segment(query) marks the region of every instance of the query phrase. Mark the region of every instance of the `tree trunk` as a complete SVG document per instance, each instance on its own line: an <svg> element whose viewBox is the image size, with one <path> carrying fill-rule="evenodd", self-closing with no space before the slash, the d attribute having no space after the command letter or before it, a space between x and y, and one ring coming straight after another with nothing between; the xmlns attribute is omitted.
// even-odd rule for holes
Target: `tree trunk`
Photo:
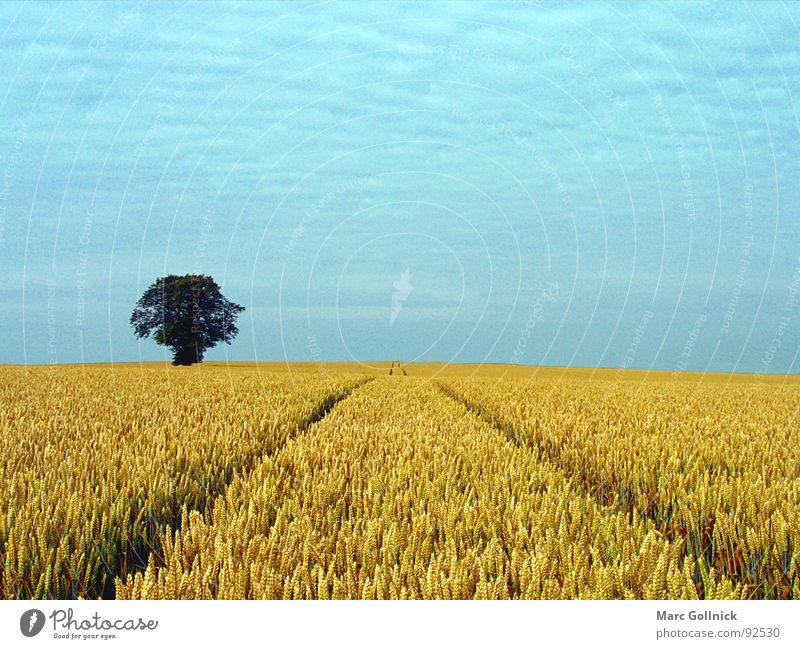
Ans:
<svg viewBox="0 0 800 649"><path fill-rule="evenodd" d="M177 347L173 349L173 359L172 364L178 366L185 366L197 363L202 362L204 353L194 346Z"/></svg>

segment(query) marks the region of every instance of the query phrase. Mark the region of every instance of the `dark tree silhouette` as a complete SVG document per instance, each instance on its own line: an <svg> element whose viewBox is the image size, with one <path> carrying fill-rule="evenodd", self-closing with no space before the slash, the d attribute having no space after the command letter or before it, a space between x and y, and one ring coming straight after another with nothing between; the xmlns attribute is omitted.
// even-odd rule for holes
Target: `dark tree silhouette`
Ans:
<svg viewBox="0 0 800 649"><path fill-rule="evenodd" d="M152 335L156 343L172 348L173 354L173 365L188 365L202 361L205 351L222 341L229 344L238 333L235 323L239 313L245 308L232 302L223 296L218 285L211 276L199 275L169 276L158 279L148 288L136 304L130 320L138 339Z"/></svg>

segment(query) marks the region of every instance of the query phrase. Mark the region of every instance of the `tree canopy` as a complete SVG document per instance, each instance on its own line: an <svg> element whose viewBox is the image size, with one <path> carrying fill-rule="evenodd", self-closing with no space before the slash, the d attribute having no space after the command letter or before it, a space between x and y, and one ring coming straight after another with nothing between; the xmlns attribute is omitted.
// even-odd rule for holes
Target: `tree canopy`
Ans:
<svg viewBox="0 0 800 649"><path fill-rule="evenodd" d="M245 310L242 306L230 301L222 294L218 285L211 276L191 274L182 276L171 275L157 279L144 293L135 305L130 321L138 339L152 336L156 343L173 349L173 365L188 365L202 361L205 351L220 342L230 343L238 333L236 322L239 313Z"/></svg>

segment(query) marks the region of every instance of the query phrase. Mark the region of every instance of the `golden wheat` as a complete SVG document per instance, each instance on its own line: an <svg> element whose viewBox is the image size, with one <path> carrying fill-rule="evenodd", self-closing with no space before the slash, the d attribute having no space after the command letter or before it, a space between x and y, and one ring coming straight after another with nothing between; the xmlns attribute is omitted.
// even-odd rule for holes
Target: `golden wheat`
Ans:
<svg viewBox="0 0 800 649"><path fill-rule="evenodd" d="M252 372L238 373L131 368L0 368L0 435L4 443L0 465L0 597L93 597L113 594L113 577L146 563L148 554L157 548L163 526L179 521L183 507L202 511L238 472L247 471L257 458L276 449L326 405L361 381L351 376L301 378L285 375L281 378L266 378Z"/></svg>
<svg viewBox="0 0 800 649"><path fill-rule="evenodd" d="M255 366L172 368L133 365L42 368L0 367L0 435L4 445L0 468L0 595L7 598L90 597L157 598L800 598L800 430L797 425L800 385L687 380L612 381L554 374L538 378L491 379L432 373L371 377L318 367L262 371Z"/></svg>
<svg viewBox="0 0 800 649"><path fill-rule="evenodd" d="M118 595L131 598L697 598L696 563L685 558L683 539L669 541L657 532L652 521L599 505L593 498L577 493L563 473L507 440L498 431L424 381L386 378L374 381L337 406L318 426L260 463L250 474L234 481L209 515L186 514L178 531L163 540L163 562L118 583ZM706 576L707 597L742 597L745 589L711 571Z"/></svg>
<svg viewBox="0 0 800 649"><path fill-rule="evenodd" d="M543 460L553 463L599 502L651 521L669 539L684 538L686 554L696 561L700 570L714 570L744 585L751 597L796 598L800 592L800 432L797 422L800 388L796 385L731 384L661 381L645 383L550 381L521 382L472 380L447 382L443 388Z"/></svg>

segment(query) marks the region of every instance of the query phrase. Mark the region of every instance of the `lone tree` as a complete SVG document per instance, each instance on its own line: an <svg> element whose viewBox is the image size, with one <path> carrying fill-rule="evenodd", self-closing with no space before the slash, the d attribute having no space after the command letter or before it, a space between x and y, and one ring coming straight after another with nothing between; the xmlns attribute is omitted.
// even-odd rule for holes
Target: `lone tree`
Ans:
<svg viewBox="0 0 800 649"><path fill-rule="evenodd" d="M170 275L158 279L146 290L135 306L130 321L137 337L141 339L151 335L157 343L171 348L173 352L173 365L189 365L203 361L204 352L221 341L229 344L238 333L235 323L239 313L245 308L232 302L223 296L218 285L211 276L199 275Z"/></svg>

